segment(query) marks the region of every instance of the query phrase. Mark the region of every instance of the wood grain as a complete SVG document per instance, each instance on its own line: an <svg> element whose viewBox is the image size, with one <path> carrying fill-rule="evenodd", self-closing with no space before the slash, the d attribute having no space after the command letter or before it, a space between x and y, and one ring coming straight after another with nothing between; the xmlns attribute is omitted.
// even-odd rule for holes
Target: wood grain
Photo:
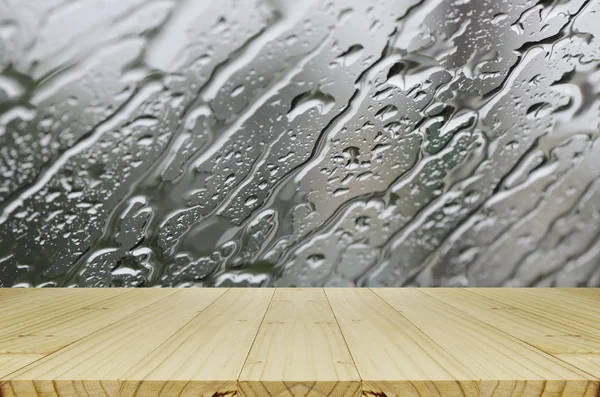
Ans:
<svg viewBox="0 0 600 397"><path fill-rule="evenodd" d="M89 300L99 296L104 298L114 292L95 294L93 289L88 293L81 295L81 290L64 288L55 290L45 289L39 289L35 292L31 293L30 292L24 293L22 297L12 294L8 295L6 300L0 304L0 324L2 324L2 328L0 328L0 335L5 334L25 324L32 319L38 319L49 318L58 313L70 310L72 304L82 299ZM15 289L16 292L21 289Z"/></svg>
<svg viewBox="0 0 600 397"><path fill-rule="evenodd" d="M577 354L557 354L556 357L572 365L581 369L590 374L600 380L600 354L585 354L579 353Z"/></svg>
<svg viewBox="0 0 600 397"><path fill-rule="evenodd" d="M427 396L475 396L479 394L476 376L452 357L437 344L370 290L366 289L327 289L326 293L342 330L354 359L364 385L364 393L376 395Z"/></svg>
<svg viewBox="0 0 600 397"><path fill-rule="evenodd" d="M582 289L582 291L578 292L573 289L563 289L559 290L547 289L542 289L535 291L532 289L522 289L520 292L527 294L533 299L538 300L543 299L558 306L569 308L576 308L577 312L585 311L588 315L594 319L600 319L600 306L594 304L598 302L598 296L591 295L590 292L594 292L587 289Z"/></svg>
<svg viewBox="0 0 600 397"><path fill-rule="evenodd" d="M553 397L599 397L600 393L600 289L366 289L348 288L120 289L43 289L0 290L0 397L145 397L203 396L208 397Z"/></svg>
<svg viewBox="0 0 600 397"><path fill-rule="evenodd" d="M325 294L322 289L278 289L275 293L263 320L239 378L240 395L255 397L267 395L272 396L352 396L360 393L360 379L347 346Z"/></svg>
<svg viewBox="0 0 600 397"><path fill-rule="evenodd" d="M581 327L581 323L555 316L550 322L546 316L538 311L516 306L517 302L505 301L489 296L483 296L470 289L438 288L423 291L429 295L454 307L465 313L474 317L547 353L553 354L600 353L600 333L586 327Z"/></svg>
<svg viewBox="0 0 600 397"><path fill-rule="evenodd" d="M106 293L94 291L100 295L93 297L70 295L71 299L64 310L58 309L53 312L51 317L41 314L36 310L32 310L29 317L22 316L19 323L0 332L0 354L49 354L102 328L130 315L143 308L150 305L175 291L169 289L159 294L149 289L114 290Z"/></svg>
<svg viewBox="0 0 600 397"><path fill-rule="evenodd" d="M153 292L162 297L153 305L145 307L129 317L116 322L93 333L25 367L9 377L0 387L3 396L11 397L55 395L63 397L80 396L114 396L118 395L120 377L128 371L215 300L224 293L225 289L201 289L161 290L157 289Z"/></svg>
<svg viewBox="0 0 600 397"><path fill-rule="evenodd" d="M504 289L470 289L465 291L476 296L480 299L490 299L496 302L510 305L514 308L513 312L521 312L525 319L513 323L513 327L523 323L530 323L529 339L521 335L522 339L561 360L581 369L595 377L600 378L600 362L598 358L600 353L600 312L599 308L600 296L598 289L574 289L514 289L510 295ZM535 339L530 336L534 333L540 334ZM511 334L516 336L518 331L512 330ZM530 325L535 318L536 324Z"/></svg>
<svg viewBox="0 0 600 397"><path fill-rule="evenodd" d="M55 296L66 293L74 292L76 290L64 288L59 289L49 288L0 288L0 312L7 310L16 304L18 305L22 304L28 300L36 297L37 296Z"/></svg>
<svg viewBox="0 0 600 397"><path fill-rule="evenodd" d="M540 290L537 294L528 292L528 289L518 289L509 294L501 289L489 288L491 289L474 289L469 291L481 297L487 297L503 303L508 304L527 312L535 312L539 316L544 318L545 323L551 323L566 322L573 325L576 329L592 334L600 335L600 319L597 313L598 304L593 301L583 305L578 305L574 304L572 299L557 299L551 296L545 296L544 290Z"/></svg>
<svg viewBox="0 0 600 397"><path fill-rule="evenodd" d="M10 374L44 357L44 354L0 354L0 379L6 377Z"/></svg>
<svg viewBox="0 0 600 397"><path fill-rule="evenodd" d="M533 397L562 395L577 396L595 396L598 391L597 379L582 371L538 349L443 302L430 296L426 292L414 289L392 289L382 288L373 290L423 332L472 372L480 379L480 391L482 396L499 396L507 393Z"/></svg>
<svg viewBox="0 0 600 397"><path fill-rule="evenodd" d="M187 396L235 394L237 390L236 382L265 312L274 293L274 289L233 289L225 293L148 355L122 377L125 381L121 385L121 396L132 397L136 395L149 396L169 396L174 395Z"/></svg>

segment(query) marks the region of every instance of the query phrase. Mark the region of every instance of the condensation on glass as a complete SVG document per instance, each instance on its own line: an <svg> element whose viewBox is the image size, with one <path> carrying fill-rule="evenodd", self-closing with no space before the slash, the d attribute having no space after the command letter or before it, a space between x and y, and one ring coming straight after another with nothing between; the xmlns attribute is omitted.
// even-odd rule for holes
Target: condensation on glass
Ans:
<svg viewBox="0 0 600 397"><path fill-rule="evenodd" d="M326 1L264 0L0 0L0 286L600 286L600 1L570 0L354 0Z"/></svg>

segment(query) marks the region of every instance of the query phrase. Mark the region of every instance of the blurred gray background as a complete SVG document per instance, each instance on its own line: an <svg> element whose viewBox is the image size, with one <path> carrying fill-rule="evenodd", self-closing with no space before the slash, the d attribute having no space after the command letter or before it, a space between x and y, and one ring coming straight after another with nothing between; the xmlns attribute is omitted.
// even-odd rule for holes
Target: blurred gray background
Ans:
<svg viewBox="0 0 600 397"><path fill-rule="evenodd" d="M305 1L285 0L0 0L0 286L90 286L600 286L600 0L372 0Z"/></svg>

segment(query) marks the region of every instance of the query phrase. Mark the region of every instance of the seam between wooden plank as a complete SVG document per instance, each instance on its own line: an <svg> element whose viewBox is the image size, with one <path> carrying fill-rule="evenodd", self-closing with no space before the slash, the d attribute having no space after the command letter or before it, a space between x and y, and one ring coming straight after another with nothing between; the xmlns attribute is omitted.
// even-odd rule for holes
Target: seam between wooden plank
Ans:
<svg viewBox="0 0 600 397"><path fill-rule="evenodd" d="M534 309L527 305L523 307L520 307L509 301L508 302L494 296L482 295L475 291L471 291L472 288L462 288L467 294L472 296L475 299L484 299L495 303L508 304L518 309L514 314L523 318L523 315L531 314L538 315L539 311ZM577 333L591 337L600 338L600 328L595 328L587 324L579 324L585 328L583 329L577 329ZM555 328L551 322L556 321L541 314L540 318L551 323L540 323L540 321L534 320L529 320L537 324L541 324L560 332L562 332ZM561 315L557 314L550 314L551 317L556 317L562 320L565 320L569 322L576 322L576 320L565 318ZM519 288L519 291L535 297L540 298L540 295L524 291L530 288ZM562 323L565 327L570 325ZM517 313L522 311L522 315ZM579 309L583 309L582 307L578 307ZM549 354L553 353L547 352Z"/></svg>
<svg viewBox="0 0 600 397"><path fill-rule="evenodd" d="M584 310L589 308L586 301L590 301L590 305L600 302L600 299L598 299L578 294L579 295L574 295L562 293L556 294L556 292L549 294L546 292L554 292L546 289L542 290L546 293L537 294L532 290L537 288L522 288L522 292L528 295L537 297L538 298L544 298L544 295L546 295L548 300L563 303L568 301L572 303L577 309ZM600 327L596 329L600 332Z"/></svg>
<svg viewBox="0 0 600 397"><path fill-rule="evenodd" d="M472 375L472 371L467 368L450 352L437 342L420 328L401 313L382 297L374 291L375 288L368 288L370 292L371 292L381 300L399 315L403 318L409 323L413 325L423 336L430 340L433 344L437 346L443 351L454 361L467 372ZM455 381L459 386L461 382L457 379ZM475 381L481 381L481 379L472 379ZM460 387L460 388L462 392L462 387Z"/></svg>
<svg viewBox="0 0 600 397"><path fill-rule="evenodd" d="M0 386L6 382L10 381L9 377L18 372L29 366L33 365L39 361L44 359L51 355L56 353L83 339L112 325L123 319L119 319L111 323L77 339L58 349L48 353L39 358L32 362L9 373L4 376L7 379L3 380L0 380ZM180 291L176 291L172 294L170 294L154 302L149 303L148 305L139 309L141 310L145 309L153 304L162 300L179 292ZM129 291L125 291L123 295L130 293Z"/></svg>
<svg viewBox="0 0 600 397"><path fill-rule="evenodd" d="M555 353L548 352L538 347L534 346L527 342L514 335L510 334L509 335L530 346L547 354L562 362L570 367L573 367L579 370L592 377L596 381L600 383L600 379L596 379L596 376L590 373L585 370L574 365L562 359L554 354ZM459 308L446 302L442 301L438 298L433 295L428 293L424 290L422 291L431 297L447 304L467 315L470 315ZM475 298L480 296L466 288L463 289L470 294ZM478 321L482 321L498 330L498 331L503 332L503 331L488 323L482 319ZM493 298L485 298L492 301L502 303L497 300ZM539 295L531 294L530 295L539 297ZM528 310L524 310L527 314ZM600 388L599 391L600 394Z"/></svg>
<svg viewBox="0 0 600 397"><path fill-rule="evenodd" d="M75 295L81 293L83 288L77 289L79 288L59 288L67 291L62 296L54 297L54 298L50 296L49 299L48 306L50 306L57 303L52 299L58 299L69 296ZM23 300L26 301L44 297L44 295L38 296L40 295L34 295L30 297L26 297L22 298L18 297L15 301L19 300L19 306L23 305ZM15 309L14 304L16 303L14 302L8 304L8 309L4 308L3 311L0 311L0 317L11 311ZM52 295L50 292L48 295ZM50 287L46 289L51 289ZM14 317L14 312L12 314Z"/></svg>
<svg viewBox="0 0 600 397"><path fill-rule="evenodd" d="M354 357L347 342L346 338L342 330L334 310L333 309L325 288L320 288L324 291L323 292L326 297L328 304L333 315L341 335L348 351L352 359L353 364L355 368L356 372L359 376L360 388L360 394L362 395L363 388L362 387L363 381L362 376L359 371Z"/></svg>
<svg viewBox="0 0 600 397"><path fill-rule="evenodd" d="M571 370L576 369L572 372L582 372L586 375L592 377L588 381L597 382L596 377L586 372L575 366L555 357L555 356L513 335L498 328L493 325L488 323L482 319L477 318L446 302L440 299L435 296L428 293L423 289L416 288L416 290L440 302L445 305L449 306L467 316L473 319L491 327L498 332L515 339L529 346L539 352L544 356L548 356L552 358L557 359L562 363L566 364L566 368ZM543 378L545 378L542 375L538 374Z"/></svg>
<svg viewBox="0 0 600 397"><path fill-rule="evenodd" d="M462 288L467 295L471 295L475 299L483 299L494 303L507 304L518 309L510 313L515 316L520 317L527 317L528 314L539 315L539 310L535 310L528 306L524 307L517 307L511 302L506 302L499 298L486 295L481 295L474 291L470 291L471 288ZM542 315L538 320L534 319L528 319L528 321L550 328L558 332L563 332L559 329L557 329L553 323L554 320L549 319ZM582 324L586 329L577 329L577 333L591 337L600 338L600 329L594 329L586 324ZM531 294L524 292L531 296L540 297L540 295ZM562 319L564 318L559 315L551 315ZM575 322L574 320L563 319L570 322ZM563 326L569 326L569 325L563 323ZM461 310L458 307L452 306L459 310ZM550 354L552 353L548 352L546 353Z"/></svg>
<svg viewBox="0 0 600 397"><path fill-rule="evenodd" d="M87 335L83 336L60 348L41 357L33 362L26 365L6 375L5 377L9 377L15 373L37 362L70 346L95 333L102 331L106 328L111 326L117 322L123 320L121 318L94 331ZM175 291L174 293L170 294L141 308L138 310L143 310L156 303L161 301L166 298L176 294L181 291ZM0 386L1 385L11 379L7 379L0 382ZM125 293L130 293L129 291Z"/></svg>
<svg viewBox="0 0 600 397"><path fill-rule="evenodd" d="M160 299L138 309L138 313L139 312L146 309L151 306L163 300L178 294L183 290L178 290ZM103 331L104 329L114 325L115 324L126 319L127 318L121 318L117 320L103 327L102 327L86 336L87 337ZM71 370L70 368L65 370L65 372L58 374L57 377L58 377ZM53 353L55 353L63 349L60 349ZM83 339L82 337L80 340Z"/></svg>
<svg viewBox="0 0 600 397"><path fill-rule="evenodd" d="M5 375L4 378L8 378L9 377L16 372L17 372L30 365L34 364L40 360L44 359L45 358L51 354L55 353L57 351L53 351L53 352L48 353L29 363ZM7 379L0 379L0 386L9 380ZM2 397L1 390L0 391L0 397Z"/></svg>
<svg viewBox="0 0 600 397"><path fill-rule="evenodd" d="M182 329L185 327L198 316L211 306L218 300L226 294L232 288L223 288L224 292L215 299L208 305L203 309L197 313L189 320L157 346L145 355L139 359L135 365L129 368L128 372L137 365L161 347L166 343ZM130 379L123 379L119 376L117 379L119 389L118 390L118 395L120 395L122 391L123 386L125 381L130 381ZM139 388L141 388L144 379L140 380L134 395L137 395ZM182 291L184 289L181 289L173 294L169 295L162 299L164 299ZM169 380L165 380L165 382L163 385L163 389L166 385ZM153 303L154 304L159 302L160 300Z"/></svg>
<svg viewBox="0 0 600 397"><path fill-rule="evenodd" d="M597 382L600 386L600 377L590 373L585 370L578 367L562 359L554 354L550 353L547 354L549 354L558 360L559 360L564 363L574 367L592 377L593 381ZM598 390L598 397L600 397L600 387Z"/></svg>
<svg viewBox="0 0 600 397"><path fill-rule="evenodd" d="M256 333L250 346L247 353L242 366L236 380L236 391L237 395L241 395L240 390L240 381L239 379L247 362L250 353L255 343L267 313L270 307L276 292L279 288L274 288L270 299L266 309L263 315L260 323L256 330Z"/></svg>
<svg viewBox="0 0 600 397"><path fill-rule="evenodd" d="M88 334L84 335L80 338L75 340L68 344L50 352L27 364L5 375L4 378L8 378L13 374L47 357L52 354L53 354L86 337L99 330L92 331ZM131 292L125 291L121 294L116 296L121 296ZM8 380L0 380L0 385L1 385ZM74 287L74 291L72 292L78 292ZM66 294L71 296L72 294ZM106 298L109 299L111 298Z"/></svg>
<svg viewBox="0 0 600 397"><path fill-rule="evenodd" d="M483 298L489 300L493 302L501 303L505 302L503 300L493 296L483 295L470 290L474 288L461 288L469 295L471 295L475 298ZM600 337L600 328L595 328L586 324L580 324L587 328L583 330L579 329L578 333L589 335L588 336L597 338ZM530 313L535 315L537 311L528 306L524 307L518 307L513 305L515 304L509 301L508 304L517 308L525 314ZM527 291L535 288L518 288L519 291L531 296L539 298L544 296L537 295L532 291ZM551 314L551 316L556 317L563 319L563 316L558 314ZM575 320L567 319L567 321L572 322L576 322ZM578 306L579 309L584 309L582 306ZM551 323L548 327L553 327ZM547 319L547 321L551 321L551 319ZM552 300L557 300L555 299L548 298ZM592 330L586 329L591 328ZM431 296L433 295L427 294ZM563 309L567 309L566 307Z"/></svg>
<svg viewBox="0 0 600 397"><path fill-rule="evenodd" d="M95 304L101 305L103 302L109 301L118 297L123 297L130 293L131 289L119 289L114 296L102 297L97 300ZM0 335L0 339L7 337L12 333L23 332L27 332L27 329L32 325L26 325L20 328L17 328L3 335ZM69 308L69 310L64 312L62 315L69 316L87 307L83 306L81 307ZM54 326L55 325L41 325L44 323L39 323L34 325L46 328L39 328L34 332L39 332L44 331ZM72 317L70 320L76 320L77 318L86 315L82 311L79 316ZM90 334L85 335L84 337L89 335L96 331L91 331Z"/></svg>
<svg viewBox="0 0 600 397"><path fill-rule="evenodd" d="M218 300L228 292L232 288L224 288L222 293L203 309L199 311L188 321L183 324L180 328L175 331L161 343L141 358L137 363L128 370L128 372L138 364L161 347L166 343L174 336L185 327L198 316L211 306ZM129 380L125 379L118 378L119 381L124 380ZM177 293L184 290L184 289L179 290L181 291L177 291ZM153 303L160 302L158 301Z"/></svg>

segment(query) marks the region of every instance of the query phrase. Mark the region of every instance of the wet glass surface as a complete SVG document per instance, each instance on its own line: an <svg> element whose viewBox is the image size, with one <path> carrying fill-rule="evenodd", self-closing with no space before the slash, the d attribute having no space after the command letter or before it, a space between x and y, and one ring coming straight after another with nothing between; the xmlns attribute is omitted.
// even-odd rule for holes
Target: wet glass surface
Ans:
<svg viewBox="0 0 600 397"><path fill-rule="evenodd" d="M600 286L600 1L468 0L342 0L338 1L248 0L197 1L193 0L0 0L0 286Z"/></svg>

